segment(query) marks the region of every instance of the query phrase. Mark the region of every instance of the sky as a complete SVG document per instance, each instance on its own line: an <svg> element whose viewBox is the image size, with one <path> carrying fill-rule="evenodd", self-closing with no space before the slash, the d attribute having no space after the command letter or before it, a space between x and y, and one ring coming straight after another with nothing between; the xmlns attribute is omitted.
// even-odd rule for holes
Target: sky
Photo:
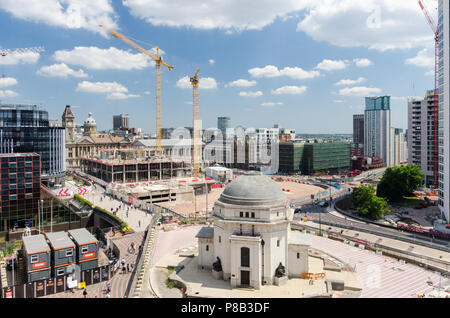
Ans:
<svg viewBox="0 0 450 318"><path fill-rule="evenodd" d="M60 120L66 104L71 106L77 124L82 124L91 111L100 131L112 129L112 115L129 114L131 127L141 128L145 132L155 132L155 70L154 61L98 26L102 23L123 34L146 49L160 48L164 62L175 67L172 71L162 66L162 127L192 126L192 88L188 80L199 67L199 108L203 128L217 127L217 117L229 116L232 126L263 128L278 124L283 127L296 129L297 133L352 133L352 115L364 112L364 96L391 95L391 126L407 129L407 98L422 98L434 85L434 48L433 33L416 0L189 0L0 0L0 26L3 31L0 40L0 65L0 100L4 103L41 104L52 120ZM423 0L436 22L437 0Z"/></svg>

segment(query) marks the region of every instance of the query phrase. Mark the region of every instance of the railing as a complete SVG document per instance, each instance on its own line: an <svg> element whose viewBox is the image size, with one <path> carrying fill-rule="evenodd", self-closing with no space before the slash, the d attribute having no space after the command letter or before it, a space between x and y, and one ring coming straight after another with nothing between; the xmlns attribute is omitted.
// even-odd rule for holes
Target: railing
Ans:
<svg viewBox="0 0 450 318"><path fill-rule="evenodd" d="M261 235L260 233L252 232L245 232L241 231L237 231L233 233L233 235L238 236L255 237L260 237Z"/></svg>
<svg viewBox="0 0 450 318"><path fill-rule="evenodd" d="M148 263L144 261L146 260L145 255L148 249L152 249L152 242L150 241L152 237L151 232L153 227L155 226L156 222L160 217L160 213L158 211L153 217L149 225L146 230L146 234L145 241L143 242L141 250L140 250L136 261L137 265L134 270L130 279L125 295L126 297L133 296L137 293L137 285L139 278L145 278L146 267ZM150 250L150 255L152 254Z"/></svg>

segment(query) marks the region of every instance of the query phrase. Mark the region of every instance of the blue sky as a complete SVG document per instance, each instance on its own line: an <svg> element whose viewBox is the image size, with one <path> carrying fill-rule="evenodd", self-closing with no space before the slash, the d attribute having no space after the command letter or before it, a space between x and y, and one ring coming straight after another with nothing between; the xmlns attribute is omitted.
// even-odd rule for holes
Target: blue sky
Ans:
<svg viewBox="0 0 450 318"><path fill-rule="evenodd" d="M239 1L197 0L187 1L137 0L112 1L62 0L0 0L0 26L3 31L0 44L8 56L0 56L0 73L5 75L0 81L0 101L10 103L41 103L52 119L60 119L65 105L70 104L80 125L91 111L100 130L112 128L112 114L129 113L130 125L153 133L155 125L155 75L153 63L123 42L106 34L97 24L104 23L127 36L150 44L137 43L148 49L157 44L164 52L163 59L175 67L172 71L162 70L162 113L163 127L192 126L192 90L183 77L192 75L200 67L200 117L203 121L203 128L216 127L218 116L229 116L233 126L256 127L271 127L277 123L284 127L295 128L298 133L352 133L352 115L364 110L364 95L391 95L392 126L407 128L407 97L421 96L434 85L433 34L415 0L401 0L394 2L386 0L327 0ZM428 0L426 4L432 13L436 6L436 1ZM45 47L45 52L34 52L32 47ZM30 48L20 53L15 48Z"/></svg>

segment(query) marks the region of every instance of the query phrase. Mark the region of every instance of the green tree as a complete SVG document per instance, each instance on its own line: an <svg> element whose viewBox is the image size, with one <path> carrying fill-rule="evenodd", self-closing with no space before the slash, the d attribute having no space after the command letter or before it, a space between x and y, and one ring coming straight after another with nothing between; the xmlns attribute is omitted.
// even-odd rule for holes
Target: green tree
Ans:
<svg viewBox="0 0 450 318"><path fill-rule="evenodd" d="M385 198L392 202L400 200L405 196L411 196L415 190L423 185L423 180L424 176L419 167L411 165L406 165L386 169L386 170L377 188L377 196Z"/></svg>
<svg viewBox="0 0 450 318"><path fill-rule="evenodd" d="M354 206L360 213L367 217L374 219L380 219L385 214L390 212L386 199L375 196L376 188L372 185L366 186L362 185L353 191L351 199Z"/></svg>

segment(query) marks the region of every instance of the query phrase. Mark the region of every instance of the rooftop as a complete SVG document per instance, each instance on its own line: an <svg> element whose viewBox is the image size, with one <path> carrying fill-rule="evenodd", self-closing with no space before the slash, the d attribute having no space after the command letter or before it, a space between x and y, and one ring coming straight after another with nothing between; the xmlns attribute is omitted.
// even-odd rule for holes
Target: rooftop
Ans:
<svg viewBox="0 0 450 318"><path fill-rule="evenodd" d="M278 184L270 178L257 171L250 171L233 180L224 190L218 201L223 203L236 205L253 206L261 206L282 204L286 202L287 198Z"/></svg>

